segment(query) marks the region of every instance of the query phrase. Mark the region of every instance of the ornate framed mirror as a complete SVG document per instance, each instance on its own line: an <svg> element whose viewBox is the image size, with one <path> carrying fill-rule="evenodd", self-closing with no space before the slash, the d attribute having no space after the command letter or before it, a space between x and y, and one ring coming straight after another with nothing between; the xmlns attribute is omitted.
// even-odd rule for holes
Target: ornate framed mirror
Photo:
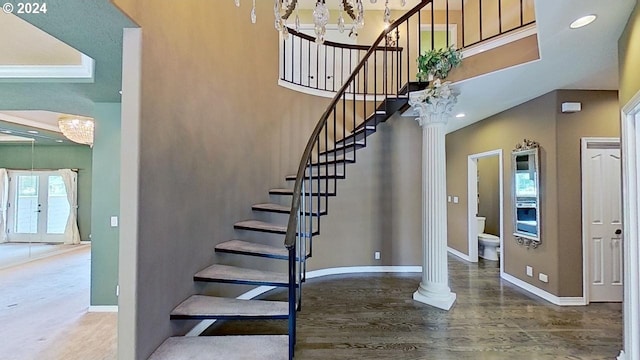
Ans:
<svg viewBox="0 0 640 360"><path fill-rule="evenodd" d="M512 152L512 187L513 223L514 235L517 242L528 247L536 248L541 244L540 203L540 148L537 142L525 139L522 143L518 144Z"/></svg>

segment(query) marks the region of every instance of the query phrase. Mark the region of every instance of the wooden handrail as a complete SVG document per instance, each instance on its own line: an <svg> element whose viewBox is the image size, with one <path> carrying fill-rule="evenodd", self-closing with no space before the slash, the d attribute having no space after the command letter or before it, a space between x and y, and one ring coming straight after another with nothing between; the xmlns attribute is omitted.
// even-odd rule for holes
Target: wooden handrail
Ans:
<svg viewBox="0 0 640 360"><path fill-rule="evenodd" d="M302 184L307 165L310 161L315 142L322 130L325 126L330 115L339 101L345 94L347 90L355 80L357 75L369 59L378 49L379 44L383 41L390 32L395 30L412 16L434 0L422 0L421 2L402 16L381 32L381 33L374 43L368 48L367 52L361 60L356 66L349 77L335 95L315 127L305 147L296 175L296 179L294 184L292 202L284 244L289 249L294 248L297 234L297 222L300 209L300 203Z"/></svg>
<svg viewBox="0 0 640 360"><path fill-rule="evenodd" d="M369 50L372 46L364 45L359 45L339 43L325 40L322 45L344 49L365 51ZM311 42L315 42L316 38L312 36L296 31L292 28L288 28L288 31L292 36L296 36ZM375 50L384 51L401 51L404 49L401 47L396 47L378 46Z"/></svg>

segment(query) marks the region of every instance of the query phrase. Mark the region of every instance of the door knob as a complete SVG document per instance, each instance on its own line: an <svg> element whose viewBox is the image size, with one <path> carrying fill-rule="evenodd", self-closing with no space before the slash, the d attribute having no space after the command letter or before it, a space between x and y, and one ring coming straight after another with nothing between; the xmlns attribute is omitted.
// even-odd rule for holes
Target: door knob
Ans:
<svg viewBox="0 0 640 360"><path fill-rule="evenodd" d="M616 235L620 235L622 232L622 230L620 229L616 229L615 232Z"/></svg>

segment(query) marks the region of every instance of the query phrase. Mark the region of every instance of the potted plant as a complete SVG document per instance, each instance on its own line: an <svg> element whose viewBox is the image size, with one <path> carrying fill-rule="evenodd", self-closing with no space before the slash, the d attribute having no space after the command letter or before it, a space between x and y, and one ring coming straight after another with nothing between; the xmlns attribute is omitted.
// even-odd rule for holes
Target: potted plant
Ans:
<svg viewBox="0 0 640 360"><path fill-rule="evenodd" d="M451 46L447 48L433 49L425 52L417 58L418 66L418 72L417 77L419 81L431 81L435 78L440 79L445 79L451 70L461 64L462 58L462 53Z"/></svg>
<svg viewBox="0 0 640 360"><path fill-rule="evenodd" d="M419 116L418 121L422 122L426 119L431 119L428 121L446 121L450 115L454 105L456 104L458 95L450 86L450 81L441 81L446 78L451 70L461 64L462 56L460 52L452 47L440 49L434 49L425 52L417 58L418 71L417 77L419 81L429 81L428 85L425 90L411 92L409 95L409 104L416 109Z"/></svg>

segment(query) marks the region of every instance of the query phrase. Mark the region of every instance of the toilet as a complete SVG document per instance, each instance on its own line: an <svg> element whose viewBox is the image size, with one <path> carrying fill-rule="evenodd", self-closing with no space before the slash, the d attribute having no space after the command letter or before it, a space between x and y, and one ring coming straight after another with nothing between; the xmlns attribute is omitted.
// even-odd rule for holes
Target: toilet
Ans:
<svg viewBox="0 0 640 360"><path fill-rule="evenodd" d="M500 237L493 235L484 233L486 217L477 217L478 245L479 243L478 251L478 255L483 258L487 260L491 260L495 261L499 260L498 251L500 244Z"/></svg>

